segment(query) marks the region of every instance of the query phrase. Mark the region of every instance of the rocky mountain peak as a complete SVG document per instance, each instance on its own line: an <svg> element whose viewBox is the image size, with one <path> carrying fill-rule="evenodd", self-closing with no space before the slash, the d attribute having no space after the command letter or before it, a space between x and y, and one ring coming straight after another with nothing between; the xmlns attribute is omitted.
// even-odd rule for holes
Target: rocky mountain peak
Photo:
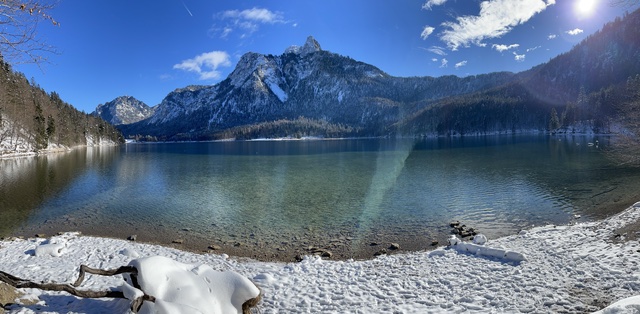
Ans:
<svg viewBox="0 0 640 314"><path fill-rule="evenodd" d="M312 36L308 36L305 43L302 47L295 45L291 46L285 50L285 53L295 53L304 55L322 50L320 45L316 39Z"/></svg>
<svg viewBox="0 0 640 314"><path fill-rule="evenodd" d="M104 104L100 104L92 114L96 116L99 116L108 122L114 125L128 124L137 122L147 118L153 114L154 110L141 101L131 96L119 96L113 100Z"/></svg>
<svg viewBox="0 0 640 314"><path fill-rule="evenodd" d="M313 36L309 36L306 41L301 51L302 54L306 54L314 52L321 51L321 49L320 45L315 39Z"/></svg>

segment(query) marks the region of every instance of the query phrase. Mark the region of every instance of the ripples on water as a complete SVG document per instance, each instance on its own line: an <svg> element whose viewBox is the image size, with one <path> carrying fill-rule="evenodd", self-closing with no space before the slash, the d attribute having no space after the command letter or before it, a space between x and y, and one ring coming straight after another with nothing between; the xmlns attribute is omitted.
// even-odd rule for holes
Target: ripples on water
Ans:
<svg viewBox="0 0 640 314"><path fill-rule="evenodd" d="M448 221L460 220L493 237L509 234L530 226L551 223L568 223L576 213L586 218L601 218L602 210L614 202L623 201L639 177L636 170L613 167L600 152L607 139L599 139L602 147L588 146L589 138L557 138L520 136L464 139L282 141L149 144L130 144L123 147L79 150L70 153L37 157L0 160L0 202L4 224L0 230L4 235L20 228L33 230L46 225L82 229L85 233L121 235L144 233L156 238L181 236L180 231L189 231L189 236L228 242L238 238L251 239L258 245L295 241L308 243L303 239L342 236L354 238L354 246L361 245L358 241L375 238L442 238L449 232Z"/></svg>

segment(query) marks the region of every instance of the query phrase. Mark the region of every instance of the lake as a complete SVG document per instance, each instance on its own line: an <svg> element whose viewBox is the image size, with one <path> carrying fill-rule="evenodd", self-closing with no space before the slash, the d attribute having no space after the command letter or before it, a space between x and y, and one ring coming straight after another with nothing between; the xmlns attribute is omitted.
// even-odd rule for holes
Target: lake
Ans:
<svg viewBox="0 0 640 314"><path fill-rule="evenodd" d="M308 253L311 246L334 252L334 258L367 258L395 241L402 249L417 250L429 248L433 239L443 243L451 231L449 221L458 220L492 238L512 234L535 225L560 224L603 218L627 207L640 198L640 170L614 165L603 152L609 143L608 137L522 136L428 139L363 139L127 144L122 146L78 149L68 153L0 160L0 236L79 231L91 235L125 238L135 234L139 240L203 252L209 245L229 254L264 259L291 260L295 255Z"/></svg>

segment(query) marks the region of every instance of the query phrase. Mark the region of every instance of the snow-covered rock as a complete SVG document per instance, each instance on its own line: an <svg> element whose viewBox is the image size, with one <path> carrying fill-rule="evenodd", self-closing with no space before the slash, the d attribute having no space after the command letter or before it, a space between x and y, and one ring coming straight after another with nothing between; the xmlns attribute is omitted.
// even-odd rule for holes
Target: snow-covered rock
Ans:
<svg viewBox="0 0 640 314"><path fill-rule="evenodd" d="M627 298L623 299L614 303L599 311L592 313L595 314L635 314L640 313L640 295L636 295L638 296L634 296Z"/></svg>
<svg viewBox="0 0 640 314"><path fill-rule="evenodd" d="M514 262L518 263L526 260L524 254L514 251L510 251L500 248L495 248L483 245L487 242L487 238L483 235L476 241L477 234L472 243L466 242L460 240L454 235L448 240L451 247L460 252L474 254L478 256L484 256L499 259L510 262Z"/></svg>
<svg viewBox="0 0 640 314"><path fill-rule="evenodd" d="M476 234L473 238L472 240L474 244L483 245L487 242L487 239L485 235L481 234Z"/></svg>
<svg viewBox="0 0 640 314"><path fill-rule="evenodd" d="M44 244L40 245L35 248L35 256L39 256L40 257L44 256L59 257L65 252L66 247L66 243L47 243L49 244Z"/></svg>
<svg viewBox="0 0 640 314"><path fill-rule="evenodd" d="M194 265L181 263L169 258L161 256L155 256L133 260L128 264L138 269L137 281L143 291L156 298L156 302L145 302L139 313L196 313L209 314L242 313L242 304L249 300L259 296L260 291L251 281L235 272L231 271L216 271L207 265ZM133 299L139 297L141 292L132 290L130 276L126 275L123 291Z"/></svg>

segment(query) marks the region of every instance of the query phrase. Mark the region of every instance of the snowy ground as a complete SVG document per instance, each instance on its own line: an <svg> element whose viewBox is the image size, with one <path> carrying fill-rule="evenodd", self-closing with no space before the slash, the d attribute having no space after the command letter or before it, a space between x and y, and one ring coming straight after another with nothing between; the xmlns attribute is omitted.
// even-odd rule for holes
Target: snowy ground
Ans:
<svg viewBox="0 0 640 314"><path fill-rule="evenodd" d="M299 263L269 263L234 259L221 255L188 253L174 249L119 240L67 234L50 240L35 239L0 242L0 269L20 277L47 282L74 282L80 262L97 268L113 268L128 264L133 258L158 255L169 257L184 263L205 264L217 270L233 270L251 279L263 290L263 300L260 305L260 313L523 313L582 313L596 311L619 300L640 294L640 244L630 235L614 238L615 232L624 225L640 221L640 202L627 210L606 220L567 226L552 226L538 227L516 235L488 241L485 245L524 254L527 260L517 263L506 260L461 252L443 247L434 251L392 255L365 261L329 261L310 256ZM26 289L27 294L40 297L37 305L9 307L8 313L108 313L127 312L128 301L78 299L69 295ZM82 287L97 290L122 285L122 278L90 276ZM35 256L35 249L45 241L58 242L64 239L66 246L60 256ZM610 309L604 313L640 313L640 298L630 299L631 305L620 305L627 310Z"/></svg>

